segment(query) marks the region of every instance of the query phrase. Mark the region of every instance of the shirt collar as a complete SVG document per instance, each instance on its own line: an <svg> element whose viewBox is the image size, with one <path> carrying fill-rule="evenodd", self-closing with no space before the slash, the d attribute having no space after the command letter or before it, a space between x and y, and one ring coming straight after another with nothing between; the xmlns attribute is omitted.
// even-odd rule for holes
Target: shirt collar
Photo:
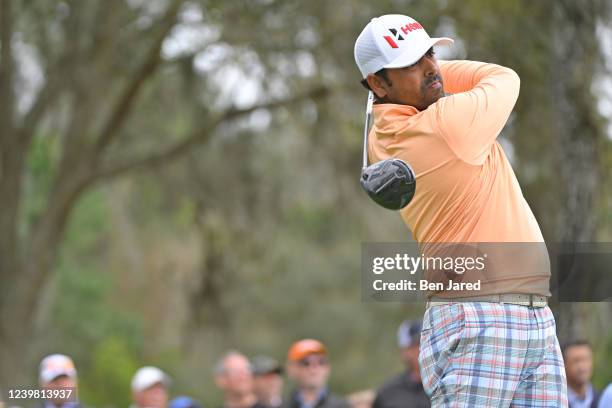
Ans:
<svg viewBox="0 0 612 408"><path fill-rule="evenodd" d="M418 114L422 112L414 107L408 105L390 104L377 104L373 106L374 120L374 124L373 128L376 133L382 136L392 136L401 132L401 131L406 125L405 119Z"/></svg>
<svg viewBox="0 0 612 408"><path fill-rule="evenodd" d="M309 404L305 403L302 397L302 393L299 391L296 392L296 394L295 398L298 403L300 408L312 408L316 407L319 403L321 401L325 399L327 395L328 392L326 387L320 391L320 392L318 396L312 404Z"/></svg>
<svg viewBox="0 0 612 408"><path fill-rule="evenodd" d="M594 394L592 384L588 384L584 399L582 398L569 387L568 388L568 398L571 404L574 405L580 404L580 406L588 406L592 403Z"/></svg>

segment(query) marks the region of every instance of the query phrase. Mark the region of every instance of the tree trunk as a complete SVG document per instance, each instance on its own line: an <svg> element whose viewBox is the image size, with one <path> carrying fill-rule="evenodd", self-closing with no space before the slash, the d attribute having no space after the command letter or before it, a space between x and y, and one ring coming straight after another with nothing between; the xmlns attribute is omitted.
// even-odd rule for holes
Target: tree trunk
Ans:
<svg viewBox="0 0 612 408"><path fill-rule="evenodd" d="M597 113L597 101L591 92L592 81L596 74L601 57L596 31L597 18L602 10L597 10L598 1L581 2L579 5L571 1L555 2L552 15L552 40L551 78L552 102L556 117L556 137L553 148L561 192L561 200L557 223L556 238L562 242L592 242L595 238L596 217L594 213L598 186L600 185L599 162L597 151L598 141L605 137L602 122ZM567 302L556 305L558 332L561 341L584 336L584 331L579 327L580 321L585 321L577 304Z"/></svg>

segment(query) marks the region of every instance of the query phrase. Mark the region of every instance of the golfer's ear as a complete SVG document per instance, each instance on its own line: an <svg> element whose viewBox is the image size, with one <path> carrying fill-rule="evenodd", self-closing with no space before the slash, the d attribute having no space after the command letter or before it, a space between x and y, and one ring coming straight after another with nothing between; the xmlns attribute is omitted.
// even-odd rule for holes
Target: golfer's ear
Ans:
<svg viewBox="0 0 612 408"><path fill-rule="evenodd" d="M382 78L373 74L368 74L366 79L370 88L375 94L378 99L381 99L387 96L387 92Z"/></svg>

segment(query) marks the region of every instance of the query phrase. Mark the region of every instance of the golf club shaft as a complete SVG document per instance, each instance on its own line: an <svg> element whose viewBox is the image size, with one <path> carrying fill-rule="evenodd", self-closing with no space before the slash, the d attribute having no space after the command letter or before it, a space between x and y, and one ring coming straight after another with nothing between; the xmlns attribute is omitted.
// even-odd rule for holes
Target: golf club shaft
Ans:
<svg viewBox="0 0 612 408"><path fill-rule="evenodd" d="M369 90L366 111L365 126L364 131L363 154L363 164L362 168L365 169L368 165L368 142L369 124L372 112L374 97L373 92Z"/></svg>

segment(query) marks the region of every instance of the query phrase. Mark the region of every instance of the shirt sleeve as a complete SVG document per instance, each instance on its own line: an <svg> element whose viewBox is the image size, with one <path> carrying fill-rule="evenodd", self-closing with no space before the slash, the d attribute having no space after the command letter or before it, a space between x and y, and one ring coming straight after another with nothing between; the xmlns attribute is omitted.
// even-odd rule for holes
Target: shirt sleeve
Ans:
<svg viewBox="0 0 612 408"><path fill-rule="evenodd" d="M440 69L444 84L445 91L452 94L438 100L434 107L435 120L442 136L458 157L471 164L482 164L486 158L492 145L503 128L517 100L520 87L520 80L517 74L512 69L493 64L471 61L439 61Z"/></svg>
<svg viewBox="0 0 612 408"><path fill-rule="evenodd" d="M605 388L605 389L601 395L598 405L598 408L601 408L612 407L612 383Z"/></svg>

